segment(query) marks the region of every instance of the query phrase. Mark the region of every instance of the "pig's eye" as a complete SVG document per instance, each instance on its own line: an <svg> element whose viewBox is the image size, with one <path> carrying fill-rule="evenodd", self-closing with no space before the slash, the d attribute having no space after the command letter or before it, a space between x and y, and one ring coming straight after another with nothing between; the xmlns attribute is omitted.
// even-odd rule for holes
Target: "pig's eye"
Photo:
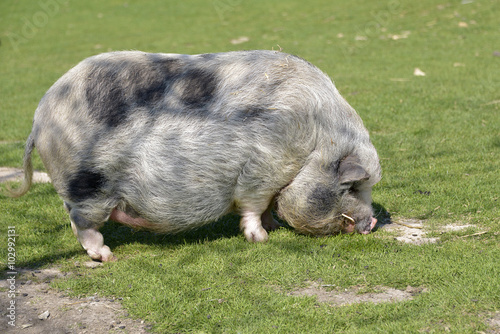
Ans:
<svg viewBox="0 0 500 334"><path fill-rule="evenodd" d="M349 187L344 189L343 192L345 194L350 194L357 191L356 190L354 187L354 185L350 185Z"/></svg>
<svg viewBox="0 0 500 334"><path fill-rule="evenodd" d="M350 192L355 193L359 191L359 188L361 184L359 182L355 182L350 186L349 190Z"/></svg>

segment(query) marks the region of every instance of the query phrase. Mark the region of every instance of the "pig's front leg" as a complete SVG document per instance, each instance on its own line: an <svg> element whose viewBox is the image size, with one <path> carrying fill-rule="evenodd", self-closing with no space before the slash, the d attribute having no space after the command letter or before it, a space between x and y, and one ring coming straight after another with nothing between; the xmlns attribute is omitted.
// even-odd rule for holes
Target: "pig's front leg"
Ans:
<svg viewBox="0 0 500 334"><path fill-rule="evenodd" d="M249 242L263 242L267 241L268 237L268 233L266 231L262 226L261 215L263 214L260 212L250 211L246 211L242 213L242 217L240 223L240 227L244 234L246 238Z"/></svg>
<svg viewBox="0 0 500 334"><path fill-rule="evenodd" d="M271 231L276 229L281 226L274 218L271 212L274 204L270 204L265 211L252 209L243 210L240 225L240 227L244 234L246 238L250 242L263 242L267 241L268 237L267 231Z"/></svg>

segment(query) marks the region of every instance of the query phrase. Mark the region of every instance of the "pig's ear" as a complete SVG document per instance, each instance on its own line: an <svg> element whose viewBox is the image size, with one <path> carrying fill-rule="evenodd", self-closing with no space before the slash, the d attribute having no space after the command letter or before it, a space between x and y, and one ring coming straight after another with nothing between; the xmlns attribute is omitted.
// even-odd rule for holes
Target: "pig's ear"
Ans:
<svg viewBox="0 0 500 334"><path fill-rule="evenodd" d="M341 184L344 185L350 184L356 182L369 180L370 176L361 165L358 157L353 155L349 155L340 162L338 171L339 173L339 179Z"/></svg>

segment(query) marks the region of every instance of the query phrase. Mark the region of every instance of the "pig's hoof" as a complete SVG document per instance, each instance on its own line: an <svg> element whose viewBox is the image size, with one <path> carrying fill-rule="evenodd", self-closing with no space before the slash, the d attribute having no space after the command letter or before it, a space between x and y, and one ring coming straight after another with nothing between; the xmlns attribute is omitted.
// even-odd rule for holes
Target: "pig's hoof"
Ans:
<svg viewBox="0 0 500 334"><path fill-rule="evenodd" d="M261 228L251 229L253 230L246 229L244 232L246 239L250 242L266 242L268 238L268 234L264 228L260 227Z"/></svg>
<svg viewBox="0 0 500 334"><path fill-rule="evenodd" d="M116 257L113 254L108 246L102 246L98 251L89 249L87 251L88 255L94 260L104 262L109 262L116 261Z"/></svg>
<svg viewBox="0 0 500 334"><path fill-rule="evenodd" d="M266 231L262 226L261 215L256 213L253 211L248 211L244 213L240 223L240 227L244 234L246 238L249 242L264 242L268 240L268 235Z"/></svg>

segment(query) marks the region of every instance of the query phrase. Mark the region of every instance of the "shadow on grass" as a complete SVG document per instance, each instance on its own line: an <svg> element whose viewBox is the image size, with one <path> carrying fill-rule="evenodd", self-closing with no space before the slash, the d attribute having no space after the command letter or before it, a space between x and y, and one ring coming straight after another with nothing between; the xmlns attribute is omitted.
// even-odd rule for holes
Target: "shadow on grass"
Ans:
<svg viewBox="0 0 500 334"><path fill-rule="evenodd" d="M100 230L104 237L105 243L112 249L128 243L139 243L149 245L159 245L167 247L171 246L174 247L185 244L198 243L205 241L211 241L223 238L230 238L240 234L239 227L239 217L235 215L232 215L221 218L220 220L191 231L178 234L159 234L147 231L135 231L130 228L114 222L108 221ZM35 255L30 259L26 261L20 261L16 263L16 268L22 268L37 269L52 264L61 260L67 260L71 258L86 253L81 247L71 250L62 250L38 257ZM58 238L61 233L65 233L65 229L70 229L68 217L68 225L59 224L56 226L46 227L40 232L47 235L46 241L50 243L49 239ZM8 270L0 271L0 279L4 279ZM74 240L75 246L78 242L75 236Z"/></svg>
<svg viewBox="0 0 500 334"><path fill-rule="evenodd" d="M223 238L230 238L240 235L239 224L240 217L237 215L228 215L216 221L193 230L176 234L160 234L144 230L137 231L115 222L109 221L99 230L104 235L105 242L111 249L124 244L137 242L150 245L169 245L174 246L193 243L198 243L204 241L211 241Z"/></svg>
<svg viewBox="0 0 500 334"><path fill-rule="evenodd" d="M217 221L213 222L196 229L187 232L176 234L159 234L147 231L136 231L130 228L115 222L108 221L100 231L103 235L106 243L111 249L127 243L133 243L137 242L150 245L169 245L174 246L208 241L212 241L224 238L230 238L242 235L239 226L240 216L235 214L231 214L221 218ZM373 203L375 216L378 220L376 227L372 230L375 232L380 228L388 224L392 224L391 215L381 204ZM274 215L284 229L293 231L293 228L288 225L285 221L281 220L275 215Z"/></svg>
<svg viewBox="0 0 500 334"><path fill-rule="evenodd" d="M380 228L382 228L386 225L394 223L392 222L392 218L391 215L381 204L373 202L372 204L374 211L375 218L377 218L377 223L375 227L372 231L375 232Z"/></svg>
<svg viewBox="0 0 500 334"><path fill-rule="evenodd" d="M72 250L70 251L62 251L48 255L32 259L28 261L24 261L16 263L16 266L13 272L17 272L20 269L33 269L35 270L54 263L60 260L66 260L77 255L81 254L81 250ZM12 274L8 274L13 271L7 268L0 270L0 280L8 278Z"/></svg>

